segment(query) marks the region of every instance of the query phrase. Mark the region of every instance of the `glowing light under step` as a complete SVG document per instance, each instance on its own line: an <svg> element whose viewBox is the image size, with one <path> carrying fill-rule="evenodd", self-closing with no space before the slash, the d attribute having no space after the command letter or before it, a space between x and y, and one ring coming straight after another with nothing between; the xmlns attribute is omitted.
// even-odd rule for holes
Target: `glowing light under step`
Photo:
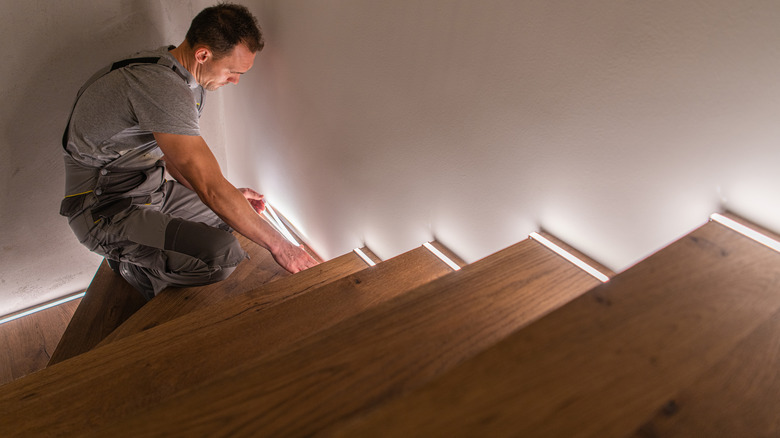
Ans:
<svg viewBox="0 0 780 438"><path fill-rule="evenodd" d="M359 248L355 248L353 251L359 256L370 266L374 266L377 264L372 260Z"/></svg>
<svg viewBox="0 0 780 438"><path fill-rule="evenodd" d="M548 239L535 232L529 235L532 239L536 240L558 254L599 280L605 283L609 281L609 277L604 274L554 243Z"/></svg>
<svg viewBox="0 0 780 438"><path fill-rule="evenodd" d="M298 247L300 244L292 235L279 218L274 209L266 201L265 208L266 209L262 212L269 221L286 239Z"/></svg>
<svg viewBox="0 0 780 438"><path fill-rule="evenodd" d="M710 219L723 225L749 238L774 250L780 252L780 242L735 221L718 213L710 215Z"/></svg>
<svg viewBox="0 0 780 438"><path fill-rule="evenodd" d="M0 319L0 324L2 324L42 311L73 300L84 297L86 291L81 293L75 294L50 303L30 309L21 313Z"/></svg>
<svg viewBox="0 0 780 438"><path fill-rule="evenodd" d="M427 242L422 245L449 266L456 271L462 268L459 266L452 260L436 248L429 242Z"/></svg>

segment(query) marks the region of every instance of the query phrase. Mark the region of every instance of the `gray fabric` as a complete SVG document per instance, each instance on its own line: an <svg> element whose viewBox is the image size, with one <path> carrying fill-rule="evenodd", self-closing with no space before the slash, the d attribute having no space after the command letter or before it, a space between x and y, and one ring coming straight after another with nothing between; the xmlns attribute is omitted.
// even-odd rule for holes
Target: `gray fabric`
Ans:
<svg viewBox="0 0 780 438"><path fill-rule="evenodd" d="M98 201L93 193L77 198L82 200L82 213L70 218L69 224L81 243L91 250L107 258L135 265L140 269L130 270L137 275L141 272L151 283L154 295L169 285L183 287L209 284L226 279L247 255L228 228L192 191L175 181L167 181L160 192L161 198L156 202L149 205L134 205L106 219L93 216L91 207ZM144 279L128 280L135 286L148 280Z"/></svg>
<svg viewBox="0 0 780 438"><path fill-rule="evenodd" d="M148 297L169 286L190 286L208 284L225 279L247 256L227 227L192 191L175 181L164 181L164 164L161 151L155 141L153 132L187 135L200 135L198 120L204 101L204 90L164 47L153 52L138 53L133 57L162 57L158 64L134 64L111 71L110 66L95 74L81 90L73 111L65 141L66 195L59 213L68 217L70 226L80 242L92 251L120 262L121 275Z"/></svg>
<svg viewBox="0 0 780 438"><path fill-rule="evenodd" d="M75 104L70 122L66 148L66 166L68 173L66 196L81 193L95 189L97 173L76 169L104 169L111 172L134 171L154 168L163 155L154 139L153 132L159 132L184 135L200 135L198 119L204 105L205 92L197 83L194 77L164 47L155 51L138 53L133 57L148 56L163 57L163 64L138 64L114 70L99 77L85 89ZM168 66L176 66L178 73Z"/></svg>

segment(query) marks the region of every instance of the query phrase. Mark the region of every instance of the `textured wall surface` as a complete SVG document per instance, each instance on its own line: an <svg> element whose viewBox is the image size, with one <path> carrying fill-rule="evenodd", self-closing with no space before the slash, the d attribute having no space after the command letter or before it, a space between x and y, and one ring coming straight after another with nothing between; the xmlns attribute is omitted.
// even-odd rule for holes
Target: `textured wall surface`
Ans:
<svg viewBox="0 0 780 438"><path fill-rule="evenodd" d="M435 236L469 261L519 241L542 227L615 270L623 269L706 221L709 214L725 207L772 228L779 229L780 141L780 3L760 0L691 2L437 0L361 1L254 0L269 42L255 66L259 73L246 78L253 91L230 90L225 105L231 113L229 166L232 177L263 187L271 200L297 223L324 256L333 256L365 243L385 259Z"/></svg>

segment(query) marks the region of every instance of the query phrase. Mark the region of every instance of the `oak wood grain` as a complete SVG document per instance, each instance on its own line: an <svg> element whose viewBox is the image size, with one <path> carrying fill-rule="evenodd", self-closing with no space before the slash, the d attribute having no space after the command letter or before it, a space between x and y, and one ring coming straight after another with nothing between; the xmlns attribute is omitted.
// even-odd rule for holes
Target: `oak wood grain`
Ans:
<svg viewBox="0 0 780 438"><path fill-rule="evenodd" d="M104 346L49 369L30 380L19 379L0 396L0 411L8 414L0 422L0 430L13 430L20 436L55 430L60 434L74 434L136 413L167 399L183 389L199 385L245 363L255 361L337 322L425 282L450 272L449 268L423 248L418 249L365 270L364 262L351 253L295 275L278 280L248 294L254 296L254 301L226 301ZM346 270L353 274L334 280L334 272Z"/></svg>
<svg viewBox="0 0 780 438"><path fill-rule="evenodd" d="M215 436L305 436L414 388L596 285L597 281L534 241L527 240L521 243L362 313L272 356L236 369L224 377L181 394L136 416L95 431L95 435L149 436L188 435Z"/></svg>
<svg viewBox="0 0 780 438"><path fill-rule="evenodd" d="M653 417L639 428L634 436L638 438L665 437L768 437L780 437L780 313L775 313L766 321L691 385L686 387L659 406Z"/></svg>
<svg viewBox="0 0 780 438"><path fill-rule="evenodd" d="M638 430L662 407L679 398L683 410L687 404L686 389L703 377L699 391L716 398L722 412L736 422L741 421L725 408L731 404L728 392L718 395L716 390L706 390L708 378L703 376L720 362L725 369L711 376L717 386L730 384L731 368L754 358L731 355L743 341L748 343L741 347L760 355L764 352L749 345L753 336L761 338L757 343L777 349L776 333L767 336L753 333L777 315L780 308L780 255L717 224L709 223L611 280L514 335L418 391L400 399L333 433L338 436L478 436L539 436L596 437L627 436ZM755 364L770 382L776 386L776 372ZM748 427L731 436L753 436L756 431ZM763 358L759 362L772 367L777 358ZM713 436L695 429L689 436Z"/></svg>

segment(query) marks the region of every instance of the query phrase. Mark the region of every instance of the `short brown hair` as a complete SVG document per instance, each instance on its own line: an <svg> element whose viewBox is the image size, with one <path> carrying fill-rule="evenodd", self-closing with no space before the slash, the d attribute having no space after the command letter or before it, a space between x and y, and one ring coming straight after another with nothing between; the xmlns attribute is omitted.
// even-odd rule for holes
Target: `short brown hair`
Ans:
<svg viewBox="0 0 780 438"><path fill-rule="evenodd" d="M256 19L245 6L228 3L222 3L205 9L194 18L186 35L186 40L192 48L201 44L208 47L212 52L216 60L228 55L237 44L242 43L253 53L258 52L264 47L263 35Z"/></svg>

